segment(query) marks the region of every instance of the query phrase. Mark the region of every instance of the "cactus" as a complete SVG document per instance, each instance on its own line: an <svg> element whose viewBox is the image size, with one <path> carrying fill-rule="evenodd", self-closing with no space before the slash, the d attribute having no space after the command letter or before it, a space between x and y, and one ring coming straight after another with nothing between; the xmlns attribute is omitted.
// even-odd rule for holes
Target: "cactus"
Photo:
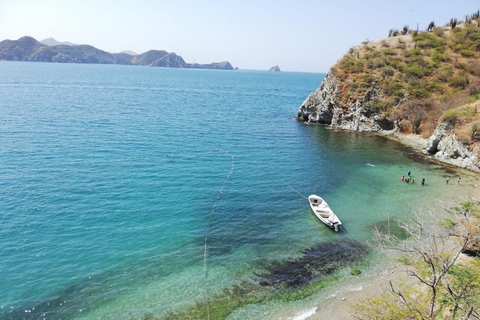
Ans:
<svg viewBox="0 0 480 320"><path fill-rule="evenodd" d="M475 138L476 133L478 128L478 125L476 124L474 124L471 129L470 135L471 133L471 139L474 140Z"/></svg>

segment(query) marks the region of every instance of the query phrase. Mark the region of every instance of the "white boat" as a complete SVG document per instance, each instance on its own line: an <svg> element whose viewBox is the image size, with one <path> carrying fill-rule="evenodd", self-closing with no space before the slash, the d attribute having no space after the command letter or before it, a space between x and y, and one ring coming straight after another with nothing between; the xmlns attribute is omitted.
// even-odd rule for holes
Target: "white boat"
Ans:
<svg viewBox="0 0 480 320"><path fill-rule="evenodd" d="M337 233L342 223L336 215L331 209L325 200L318 196L314 195L310 195L308 198L312 210L319 219L328 226L334 229Z"/></svg>

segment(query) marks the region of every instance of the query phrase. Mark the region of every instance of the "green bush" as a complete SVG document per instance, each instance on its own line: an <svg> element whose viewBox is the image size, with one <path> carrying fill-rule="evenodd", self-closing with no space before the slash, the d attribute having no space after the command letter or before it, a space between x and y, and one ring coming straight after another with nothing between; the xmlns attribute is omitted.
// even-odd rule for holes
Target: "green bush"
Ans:
<svg viewBox="0 0 480 320"><path fill-rule="evenodd" d="M375 80L376 79L372 76L370 75L365 75L361 78L363 78L363 81L369 84L373 83Z"/></svg>
<svg viewBox="0 0 480 320"><path fill-rule="evenodd" d="M362 89L366 89L371 88L371 84L367 82L361 82L359 85L360 88Z"/></svg>
<svg viewBox="0 0 480 320"><path fill-rule="evenodd" d="M394 95L394 93L398 91L402 91L403 93L402 88L403 90L404 86L401 82L392 81L386 83L385 91L388 96L390 96Z"/></svg>
<svg viewBox="0 0 480 320"><path fill-rule="evenodd" d="M434 92L443 93L445 89L445 85L434 80L432 81L430 81L426 87L427 90L431 92Z"/></svg>
<svg viewBox="0 0 480 320"><path fill-rule="evenodd" d="M357 84L359 83L354 82L350 82L348 85L349 89L352 91L358 90L357 89L359 85Z"/></svg>
<svg viewBox="0 0 480 320"><path fill-rule="evenodd" d="M404 71L407 75L408 76L419 78L423 77L426 73L426 69L420 66L415 64L416 65L412 65L405 67Z"/></svg>
<svg viewBox="0 0 480 320"><path fill-rule="evenodd" d="M381 76L385 78L386 77L390 77L394 75L395 71L390 67L386 67L381 69Z"/></svg>
<svg viewBox="0 0 480 320"><path fill-rule="evenodd" d="M462 49L464 50L460 50L460 54L465 57L472 57L476 54L474 52L468 49Z"/></svg>
<svg viewBox="0 0 480 320"><path fill-rule="evenodd" d="M378 50L374 50L370 53L373 58L377 58L382 57L382 52Z"/></svg>
<svg viewBox="0 0 480 320"><path fill-rule="evenodd" d="M357 72L358 73L363 72L364 68L364 62L362 60L358 60L354 62L353 72Z"/></svg>
<svg viewBox="0 0 480 320"><path fill-rule="evenodd" d="M430 93L426 88L420 87L413 87L409 88L408 92L411 97L418 98L425 98L429 97Z"/></svg>
<svg viewBox="0 0 480 320"><path fill-rule="evenodd" d="M370 103L370 107L377 109L382 109L386 106L381 102L375 101L371 101Z"/></svg>
<svg viewBox="0 0 480 320"><path fill-rule="evenodd" d="M458 117L458 113L456 109L457 108L452 108L454 109L450 109L444 112L441 118L446 121L453 124L454 123L457 121Z"/></svg>
<svg viewBox="0 0 480 320"><path fill-rule="evenodd" d="M385 62L384 59L380 58L376 58L373 62L374 67L377 68L381 68L385 66Z"/></svg>
<svg viewBox="0 0 480 320"><path fill-rule="evenodd" d="M391 56L396 55L396 51L391 49L385 49L384 51L383 49L383 54L386 56Z"/></svg>
<svg viewBox="0 0 480 320"><path fill-rule="evenodd" d="M421 32L414 37L415 42L416 41L419 48L437 48L445 45L445 40L433 34L426 32Z"/></svg>
<svg viewBox="0 0 480 320"><path fill-rule="evenodd" d="M396 90L395 93L394 91L392 96L398 98L404 98L405 96L404 91L402 90Z"/></svg>
<svg viewBox="0 0 480 320"><path fill-rule="evenodd" d="M408 57L421 55L422 53L423 52L419 49L414 49L404 52L404 56L408 58Z"/></svg>
<svg viewBox="0 0 480 320"><path fill-rule="evenodd" d="M403 71L403 65L400 61L393 59L389 58L385 58L384 61L386 65L391 66L395 69L401 71Z"/></svg>
<svg viewBox="0 0 480 320"><path fill-rule="evenodd" d="M440 52L437 50L433 50L431 54L431 58L434 62L438 63L439 62L446 62L450 61L451 58L446 54L444 54Z"/></svg>
<svg viewBox="0 0 480 320"><path fill-rule="evenodd" d="M463 89L466 87L467 83L465 76L456 75L449 80L449 85L452 87Z"/></svg>
<svg viewBox="0 0 480 320"><path fill-rule="evenodd" d="M375 65L374 60L370 59L369 59L365 61L365 67L370 70L373 69L375 69Z"/></svg>

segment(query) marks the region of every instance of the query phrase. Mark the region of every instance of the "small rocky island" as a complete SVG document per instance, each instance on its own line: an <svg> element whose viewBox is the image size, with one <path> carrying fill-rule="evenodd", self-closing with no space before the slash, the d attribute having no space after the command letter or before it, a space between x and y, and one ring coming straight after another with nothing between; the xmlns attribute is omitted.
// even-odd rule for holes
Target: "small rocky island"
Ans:
<svg viewBox="0 0 480 320"><path fill-rule="evenodd" d="M43 43L31 37L26 36L16 40L5 40L0 42L0 60L9 61L59 62L64 63L107 64L135 65L161 67L180 68L214 69L233 70L233 66L227 61L219 62L215 62L208 64L186 63L182 57L172 52L168 52L163 50L151 50L141 54L134 55L127 53L111 53L101 50L89 45L77 45L67 42L59 42L51 38L43 40Z"/></svg>
<svg viewBox="0 0 480 320"><path fill-rule="evenodd" d="M480 35L480 21L478 13L465 22L458 23L454 19L447 26L437 27L432 21L426 31L410 30L405 26L402 30L392 29L386 39L373 42L366 41L361 45L353 48L335 65L331 68L318 89L304 101L297 113L296 118L307 123L317 123L348 130L378 132L401 137L410 133L415 139L425 141L424 152L437 160L474 171L480 172L480 46L478 42Z"/></svg>
<svg viewBox="0 0 480 320"><path fill-rule="evenodd" d="M272 72L281 72L281 71L278 65L276 65L272 67L267 71Z"/></svg>

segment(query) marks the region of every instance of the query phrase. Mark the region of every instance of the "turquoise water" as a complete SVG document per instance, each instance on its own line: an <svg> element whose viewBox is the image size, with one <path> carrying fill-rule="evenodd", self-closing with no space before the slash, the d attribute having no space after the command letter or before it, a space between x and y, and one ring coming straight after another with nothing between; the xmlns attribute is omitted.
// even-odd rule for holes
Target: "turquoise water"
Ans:
<svg viewBox="0 0 480 320"><path fill-rule="evenodd" d="M372 225L388 218L404 220L411 208L431 208L441 198L472 187L475 180L465 177L460 186L444 184L444 176L458 173L413 157L411 151L397 143L375 135L331 131L322 127L305 125L292 119L301 103L321 83L322 74L241 71L189 70L118 66L0 62L0 263L0 319L140 319L146 312L161 316L165 311L184 309L224 288L251 278L267 263L299 256L303 250L329 240L346 239L346 233L335 233L320 223L310 211L306 200L285 185L284 180L302 193L322 195L341 218L349 237L361 241L370 239ZM409 185L398 181L411 169L417 183ZM260 318L252 307L243 317ZM206 262L204 254L206 234L208 251ZM420 185L421 176L427 179L426 187ZM375 163L375 167L364 166L364 162Z"/></svg>

